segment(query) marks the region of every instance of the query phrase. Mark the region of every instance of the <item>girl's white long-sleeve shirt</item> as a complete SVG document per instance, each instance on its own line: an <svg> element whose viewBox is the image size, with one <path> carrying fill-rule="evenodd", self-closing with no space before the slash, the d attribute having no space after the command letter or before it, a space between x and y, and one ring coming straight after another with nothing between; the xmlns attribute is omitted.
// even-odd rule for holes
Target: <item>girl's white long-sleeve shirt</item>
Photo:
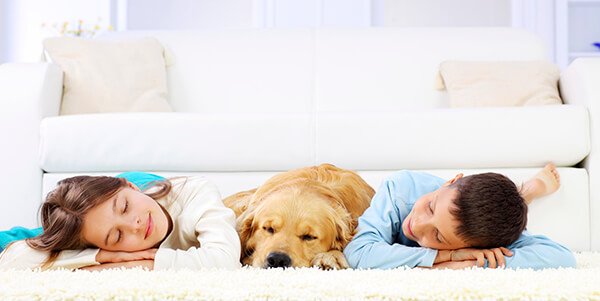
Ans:
<svg viewBox="0 0 600 301"><path fill-rule="evenodd" d="M235 269L241 267L239 260L241 249L239 237L235 229L235 212L223 205L220 194L216 186L202 177L183 177L171 180L172 188L169 194L157 201L168 211L173 223L171 232L160 245L154 259L154 269L190 269L213 268ZM49 253L30 248L24 241L18 241L9 246L0 256L0 269L29 269L41 267ZM86 249L84 250L70 250L62 251L49 269L63 268L71 269L100 264L95 260L99 249Z"/></svg>

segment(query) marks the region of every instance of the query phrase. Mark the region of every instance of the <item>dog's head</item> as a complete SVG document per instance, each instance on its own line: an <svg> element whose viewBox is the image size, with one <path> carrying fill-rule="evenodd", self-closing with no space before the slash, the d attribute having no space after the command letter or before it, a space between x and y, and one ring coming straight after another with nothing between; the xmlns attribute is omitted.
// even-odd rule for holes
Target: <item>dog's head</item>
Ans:
<svg viewBox="0 0 600 301"><path fill-rule="evenodd" d="M318 182L305 179L300 179L257 191L246 210L238 217L238 230L243 243L242 258L243 263L257 267L303 267L312 266L312 260L317 254L335 250L341 251L351 239L356 223L344 206L339 193Z"/></svg>

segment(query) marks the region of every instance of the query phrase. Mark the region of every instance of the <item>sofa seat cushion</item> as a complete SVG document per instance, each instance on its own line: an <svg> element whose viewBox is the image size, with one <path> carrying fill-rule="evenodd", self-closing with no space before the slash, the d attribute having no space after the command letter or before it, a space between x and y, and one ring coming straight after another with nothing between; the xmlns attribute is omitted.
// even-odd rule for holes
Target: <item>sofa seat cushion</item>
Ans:
<svg viewBox="0 0 600 301"><path fill-rule="evenodd" d="M43 120L41 126L41 167L47 172L80 172L138 170L184 171L278 171L327 162L346 168L360 170L436 169L455 168L537 167L551 161L560 166L571 166L581 161L590 151L589 123L587 109L579 106L557 105L538 107L460 109L445 109L380 113L340 113L237 115L212 115L188 113L153 113L97 114L51 117Z"/></svg>
<svg viewBox="0 0 600 301"><path fill-rule="evenodd" d="M366 169L432 169L455 168L539 167L548 162L554 162L559 166L573 166L589 155L590 147L589 119L587 109L581 106L559 105L534 107L472 108L426 110L394 113L364 113L360 114L338 113L319 114L317 122L318 126L316 142L317 162L333 162L346 168L361 170Z"/></svg>
<svg viewBox="0 0 600 301"><path fill-rule="evenodd" d="M307 114L250 115L208 115L184 113L113 113L111 114L95 114L52 117L44 119L41 124L40 160L42 169L48 172L80 172L138 170L184 171L210 170L228 171L283 170L313 163L311 118Z"/></svg>

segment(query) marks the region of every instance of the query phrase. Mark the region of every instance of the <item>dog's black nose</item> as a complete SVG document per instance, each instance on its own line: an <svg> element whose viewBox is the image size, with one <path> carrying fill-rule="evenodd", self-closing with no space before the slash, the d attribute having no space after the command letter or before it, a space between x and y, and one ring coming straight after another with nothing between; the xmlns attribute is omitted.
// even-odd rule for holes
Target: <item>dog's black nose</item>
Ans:
<svg viewBox="0 0 600 301"><path fill-rule="evenodd" d="M287 254L280 252L271 252L267 257L267 266L268 268L289 267L291 266L291 259Z"/></svg>

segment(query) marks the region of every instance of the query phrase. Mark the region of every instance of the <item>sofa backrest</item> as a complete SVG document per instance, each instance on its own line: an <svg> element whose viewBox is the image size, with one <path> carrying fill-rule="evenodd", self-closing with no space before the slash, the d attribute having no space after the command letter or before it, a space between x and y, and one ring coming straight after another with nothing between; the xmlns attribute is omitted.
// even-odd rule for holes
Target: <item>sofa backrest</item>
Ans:
<svg viewBox="0 0 600 301"><path fill-rule="evenodd" d="M384 112L443 107L447 106L446 93L434 89L434 81L439 63L445 60L534 60L547 59L542 41L531 33L511 28L369 28L365 29L330 29L266 30L244 29L188 31L134 31L113 33L106 37L152 36L161 41L174 61L168 70L169 100L176 111L212 114L279 113L340 112Z"/></svg>
<svg viewBox="0 0 600 301"><path fill-rule="evenodd" d="M170 100L177 114L166 113L73 115L45 119L41 124L40 165L47 172L97 172L133 170L238 172L243 171L277 171L323 163L332 163L349 169L368 170L538 167L549 161L561 166L573 166L585 158L590 150L588 113L584 107L562 105L535 107L440 109L447 106L446 93L434 89L437 67L443 60L536 60L545 58L541 40L528 33L510 28L444 28L426 29L372 28L368 29L269 30L245 29L190 31L119 32L105 38L156 37L164 44L172 63L168 68ZM123 130L136 135L105 135Z"/></svg>

